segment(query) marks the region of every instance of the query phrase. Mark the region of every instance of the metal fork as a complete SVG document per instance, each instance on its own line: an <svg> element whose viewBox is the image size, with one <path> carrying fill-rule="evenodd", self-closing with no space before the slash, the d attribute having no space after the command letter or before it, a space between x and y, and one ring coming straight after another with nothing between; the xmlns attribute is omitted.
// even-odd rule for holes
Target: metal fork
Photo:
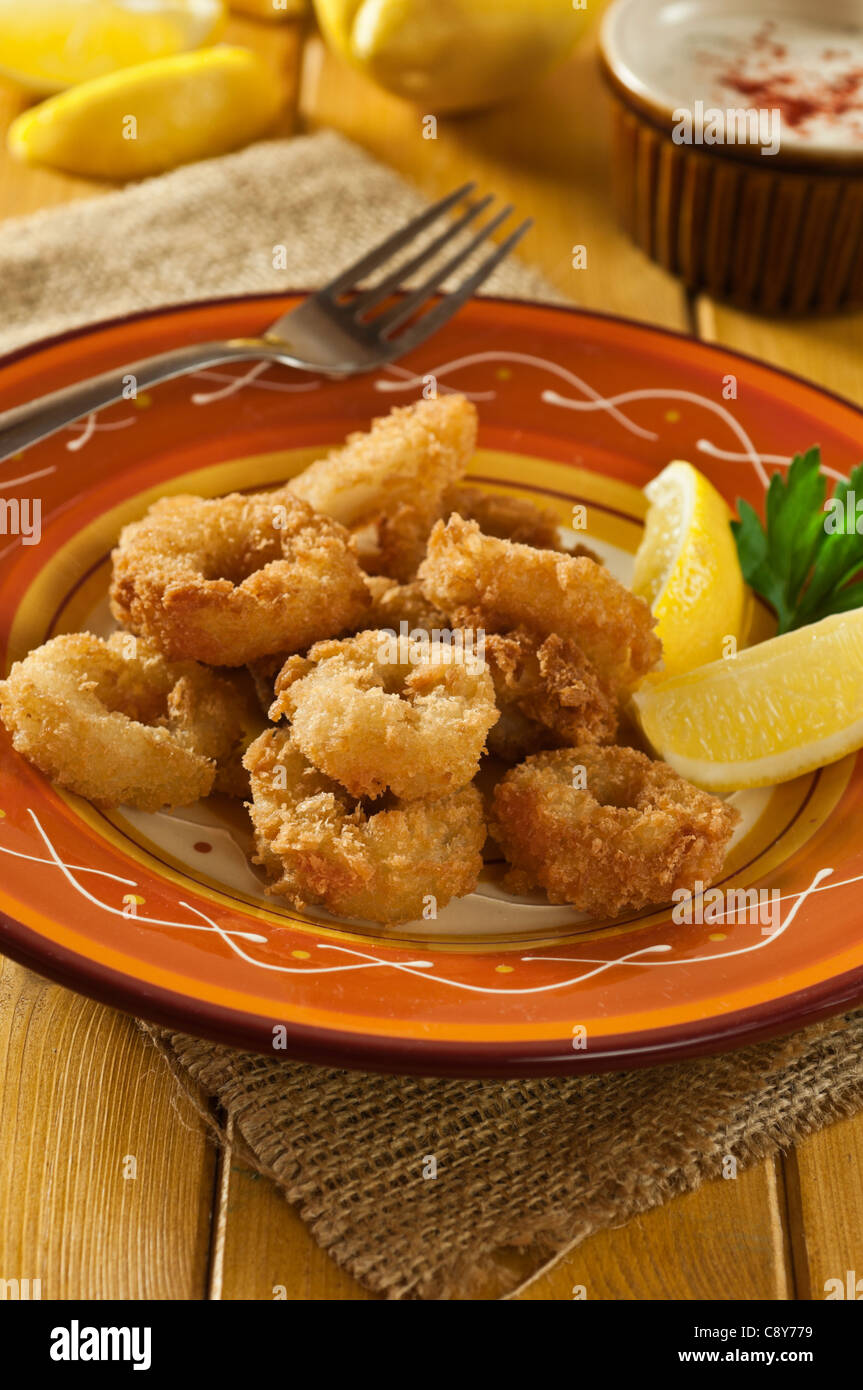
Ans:
<svg viewBox="0 0 863 1390"><path fill-rule="evenodd" d="M427 245L386 273L373 287L361 291L360 282L387 263L450 210L475 191L476 184L470 181L427 209L335 277L326 286L272 323L261 336L190 345L122 366L39 398L0 414L0 462L80 418L122 398L125 379L134 378L136 392L216 364L250 359L271 361L340 378L371 370L409 353L447 322L477 290L529 229L532 219L523 222L450 292L439 298L445 280L468 260L513 211L512 204L504 207L415 289L402 293L403 282L429 263L494 201L494 194L473 202ZM387 308L387 302L397 294L401 296Z"/></svg>

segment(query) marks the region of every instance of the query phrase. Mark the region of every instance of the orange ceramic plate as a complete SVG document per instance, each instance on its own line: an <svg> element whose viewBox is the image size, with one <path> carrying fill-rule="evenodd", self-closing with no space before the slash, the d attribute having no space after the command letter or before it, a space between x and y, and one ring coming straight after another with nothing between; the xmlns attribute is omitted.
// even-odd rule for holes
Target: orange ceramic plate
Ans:
<svg viewBox="0 0 863 1390"><path fill-rule="evenodd" d="M0 944L6 953L63 983L148 1018L234 1044L326 1063L439 1073L510 1074L627 1067L737 1045L843 1009L863 998L863 854L859 832L863 776L853 757L788 785L737 795L744 820L726 863L724 885L780 890L778 917L772 923L675 924L667 908L609 924L587 922L573 910L505 896L499 887L500 865L489 863L477 893L432 920L393 930L298 912L267 896L247 857L248 825L241 804L210 802L169 815L105 814L54 788L14 753L4 732L0 746ZM232 366L163 385L149 396L122 402L0 466L2 497L41 499L41 538L12 534L13 508L0 541L0 609L6 666L57 631L107 629L108 554L121 526L166 491L218 492L275 484L372 417L416 397L429 377L478 401L482 430L473 472L484 485L548 503L565 525L587 521L587 538L626 579L645 515L641 487L672 458L690 458L732 502L739 494L759 505L767 473L816 440L830 466L845 473L863 454L863 415L850 405L794 378L718 348L618 319L513 302L477 301L411 359L367 377L332 383L270 367ZM95 372L190 341L255 333L291 304L290 298L262 297L169 309L71 334L13 355L0 364L0 410Z"/></svg>

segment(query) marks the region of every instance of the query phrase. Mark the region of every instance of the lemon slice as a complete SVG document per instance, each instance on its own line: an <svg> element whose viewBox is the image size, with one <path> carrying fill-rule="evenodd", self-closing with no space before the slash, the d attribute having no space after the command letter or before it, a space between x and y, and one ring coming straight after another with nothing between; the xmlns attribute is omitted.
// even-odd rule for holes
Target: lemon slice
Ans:
<svg viewBox="0 0 863 1390"><path fill-rule="evenodd" d="M9 127L9 151L26 162L49 165L92 178L129 179L158 173L184 163L217 155L242 146L266 132L281 106L282 92L278 77L262 59L247 49L217 46L194 53L161 59L84 83L22 113Z"/></svg>
<svg viewBox="0 0 863 1390"><path fill-rule="evenodd" d="M746 591L730 526L731 512L723 498L699 471L685 461L671 462L644 490L650 503L644 537L635 558L633 590L648 601L657 619L657 631L663 643L663 668L659 675L673 675L719 658L743 644L747 615Z"/></svg>
<svg viewBox="0 0 863 1390"><path fill-rule="evenodd" d="M690 781L707 790L721 792L785 781L836 760L863 746L863 609L856 609L770 639L738 654L655 684L646 684L632 697L636 716L654 751Z"/></svg>
<svg viewBox="0 0 863 1390"><path fill-rule="evenodd" d="M47 95L125 67L187 51L210 41L224 22L224 0L0 0L0 74L35 94Z"/></svg>

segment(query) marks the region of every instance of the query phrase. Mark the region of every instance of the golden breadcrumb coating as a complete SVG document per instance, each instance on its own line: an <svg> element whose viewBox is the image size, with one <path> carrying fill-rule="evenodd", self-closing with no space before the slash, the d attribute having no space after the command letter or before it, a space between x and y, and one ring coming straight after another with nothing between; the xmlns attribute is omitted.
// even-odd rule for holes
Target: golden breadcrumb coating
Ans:
<svg viewBox="0 0 863 1390"><path fill-rule="evenodd" d="M257 859L272 880L270 892L285 896L300 909L308 903L322 904L335 914L391 924L415 920L474 890L482 867L481 851L486 837L481 798L475 787L469 785L440 799L396 803L370 811L351 799L342 787L311 766L293 740L289 729L265 731L247 750L244 763L251 776L252 802L249 808L255 832Z"/></svg>
<svg viewBox="0 0 863 1390"><path fill-rule="evenodd" d="M511 764L522 762L528 755L561 746L561 740L551 729L525 715L515 706L498 700L499 719L489 732L486 749L492 757Z"/></svg>
<svg viewBox="0 0 863 1390"><path fill-rule="evenodd" d="M388 790L404 800L441 796L468 783L476 773L489 729L497 718L491 678L484 662L454 647L430 641L418 649L381 631L366 631L352 638L315 644L306 657L290 657L278 677L270 718L290 717L295 743L312 764L343 785L352 796L376 798Z"/></svg>
<svg viewBox="0 0 863 1390"><path fill-rule="evenodd" d="M105 808L124 804L150 811L194 802L211 791L219 764L228 765L243 734L243 703L230 683L194 662L168 663L152 644L126 633L115 633L106 641L88 632L57 636L13 666L6 681L0 684L0 713L17 752L61 785Z"/></svg>
<svg viewBox="0 0 863 1390"><path fill-rule="evenodd" d="M617 730L618 715L616 702L576 643L554 634L543 640L521 628L505 634L486 634L485 653L493 681L498 709L514 707L532 723L539 723L556 736L555 742L574 744L585 742L607 743L613 741Z"/></svg>
<svg viewBox="0 0 863 1390"><path fill-rule="evenodd" d="M217 756L217 773L213 790L226 796L246 801L250 793L248 772L244 769L242 760L247 747L266 727L266 709L262 710L254 681L249 671L244 668L222 668L216 674L230 692L228 696L232 730L240 727L229 748L226 752L224 746L225 733L222 729L223 749Z"/></svg>
<svg viewBox="0 0 863 1390"><path fill-rule="evenodd" d="M407 623L409 629L419 629L429 632L435 629L442 630L447 628L447 618L437 607L426 599L421 586L416 580L402 585L386 576L367 576L366 581L371 597L371 607L363 616L362 629L390 629L398 633L402 622Z"/></svg>
<svg viewBox="0 0 863 1390"><path fill-rule="evenodd" d="M477 411L463 395L450 393L391 410L279 488L219 497L167 496L122 530L112 557L111 609L126 629L105 640L86 632L55 637L14 665L0 688L0 713L15 750L56 783L106 808L124 804L149 811L192 803L214 792L245 799L269 892L343 916L387 925L436 917L450 900L475 891L488 831L509 861L503 888L515 894L543 889L549 900L601 918L663 905L677 891L715 882L740 814L641 751L628 697L662 656L649 605L618 582L594 553L561 525L554 509L514 491L488 489L464 481L477 442Z"/></svg>
<svg viewBox="0 0 863 1390"><path fill-rule="evenodd" d="M422 557L430 529L441 513L444 494L463 474L476 446L477 418L475 407L464 396L452 394L393 409L389 415L374 420L370 431L351 434L346 443L307 468L288 485L293 493L355 533L361 561L367 570L405 581L413 576Z"/></svg>
<svg viewBox="0 0 863 1390"><path fill-rule="evenodd" d="M477 524L453 515L445 525L439 521L430 535L427 554L418 575L427 598L450 615L451 621L491 632L506 632L521 627L543 639L554 633L576 644L596 669L598 676L619 697L627 694L660 658L661 644L653 629L655 620L644 600L632 594L604 568L586 557L568 556L483 535Z"/></svg>
<svg viewBox="0 0 863 1390"><path fill-rule="evenodd" d="M502 492L491 492L468 485L459 485L449 490L444 498L443 519L455 512L466 520L475 520L484 534L544 549L563 550L557 517L551 510L540 506L529 499Z"/></svg>
<svg viewBox="0 0 863 1390"><path fill-rule="evenodd" d="M144 518L124 528L113 555L112 612L121 622L150 639L171 659L192 659L218 666L240 666L277 651L297 651L358 621L370 600L346 530L283 488L274 491L209 499L183 495L164 498L152 506Z"/></svg>
<svg viewBox="0 0 863 1390"><path fill-rule="evenodd" d="M721 871L726 847L740 813L718 798L691 785L669 767L631 748L584 745L536 754L508 772L494 791L490 830L514 871L504 883L511 891L523 892L534 886L543 887L552 903L567 903L597 918L669 901L674 890L712 882Z"/></svg>

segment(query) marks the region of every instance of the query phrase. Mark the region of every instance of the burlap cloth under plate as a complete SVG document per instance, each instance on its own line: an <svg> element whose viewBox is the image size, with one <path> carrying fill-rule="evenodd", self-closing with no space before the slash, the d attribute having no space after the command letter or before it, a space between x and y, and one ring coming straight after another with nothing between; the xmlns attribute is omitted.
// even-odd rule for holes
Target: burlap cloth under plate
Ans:
<svg viewBox="0 0 863 1390"><path fill-rule="evenodd" d="M219 1121L201 1095L212 1098L246 1143L251 1160L275 1181L331 1255L365 1285L390 1297L454 1298L480 1286L506 1293L515 1280L503 1252L517 1246L548 1256L716 1176L728 1154L744 1166L863 1106L863 1012L724 1057L647 1070L582 1078L488 1082L385 1077L285 1063L142 1025L217 1132ZM395 176L331 133L261 145L96 199L0 226L0 352L91 320L166 302L319 283L422 205L419 197ZM490 289L524 297L557 298L540 276L512 260L498 271ZM273 271L273 245L288 246L289 271ZM423 1177L424 1157L435 1155L437 1178Z"/></svg>

